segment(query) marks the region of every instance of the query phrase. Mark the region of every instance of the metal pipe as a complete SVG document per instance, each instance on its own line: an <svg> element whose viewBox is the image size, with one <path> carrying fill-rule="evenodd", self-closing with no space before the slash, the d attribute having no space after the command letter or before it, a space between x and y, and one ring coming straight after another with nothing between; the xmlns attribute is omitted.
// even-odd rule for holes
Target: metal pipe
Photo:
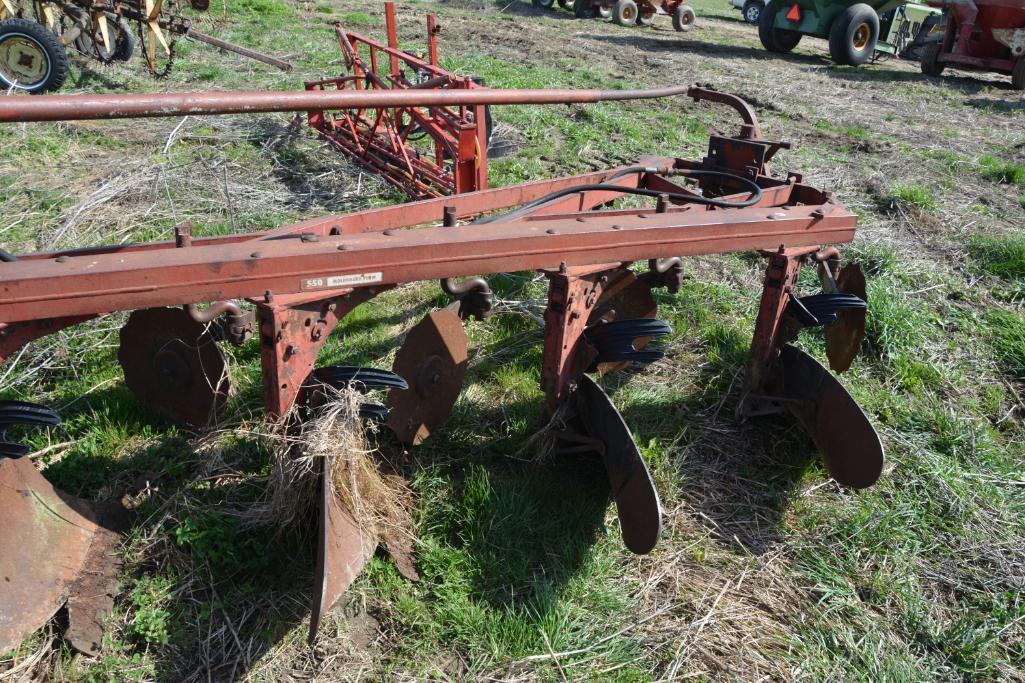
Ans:
<svg viewBox="0 0 1025 683"><path fill-rule="evenodd" d="M653 89L613 90L583 89L486 89L355 91L210 92L180 93L18 96L0 96L0 122L33 122L232 114L319 111L332 109L531 104L561 104L660 98L688 93L690 86L670 86Z"/></svg>
<svg viewBox="0 0 1025 683"><path fill-rule="evenodd" d="M187 38L238 54L275 67L287 73L293 69L293 65L288 62L215 37L200 32L191 27L186 34Z"/></svg>

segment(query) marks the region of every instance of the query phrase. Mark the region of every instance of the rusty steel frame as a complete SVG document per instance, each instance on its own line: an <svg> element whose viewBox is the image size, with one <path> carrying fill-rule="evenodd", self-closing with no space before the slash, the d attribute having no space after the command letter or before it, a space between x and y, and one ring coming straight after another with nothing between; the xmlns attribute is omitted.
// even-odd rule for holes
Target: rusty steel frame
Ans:
<svg viewBox="0 0 1025 683"><path fill-rule="evenodd" d="M212 303L205 312L187 308L194 319L208 319L222 311L243 323L241 310L231 299L246 299L256 307L265 411L270 419L282 417L303 397L305 383L329 334L350 311L390 288L406 283L525 270L541 271L549 280L541 385L551 414L576 396L597 353L584 334L605 293L611 296L633 262L649 261L643 282L677 291L671 271L679 257L756 250L769 259L741 409L743 416L788 410L808 429L837 479L855 486L869 485L882 469L882 448L871 424L839 383L812 359L786 344L801 330L787 313L802 265L838 259L838 252L820 246L853 241L857 216L794 173L780 179L769 174L766 163L785 143L762 141L754 112L739 98L701 88L690 88L692 98L722 103L738 111L743 122L738 136L712 135L703 160L644 156L633 166L430 199L339 216L326 216L259 233L194 238L184 226L173 241L93 247L22 255L0 265L0 363L31 340L112 312ZM615 439L623 454L598 445L601 456L621 469L609 474L622 488L615 495L628 547L638 552L650 551L660 527L659 499L628 428L618 423ZM154 116L180 114L181 95L120 98L115 108L87 97L13 98L28 103L29 111L12 110L0 97L0 120L46 120L82 99L94 101L89 116L144 110ZM324 504L318 575L321 579L311 633L362 562L363 545L340 552L329 528L332 511ZM354 99L401 95L409 106L424 106L439 94L459 96L447 104L484 104L480 96L518 98L500 91L469 89L460 91L361 92ZM253 103L245 93L205 100L221 112L247 110ZM599 388L588 393L592 420L619 413ZM616 199L641 191L656 200L654 208L609 208ZM508 213L460 225L457 221L511 209ZM871 450L864 467L856 461L863 443ZM279 111L309 101L292 99L273 106ZM832 424L853 418L846 430L832 431ZM353 571L330 574L343 564ZM448 283L448 293L466 293ZM744 187L757 184L759 197ZM712 197L720 206L699 203ZM820 414L818 397L828 403Z"/></svg>
<svg viewBox="0 0 1025 683"><path fill-rule="evenodd" d="M414 200L487 189L488 112L485 105L468 106L400 106L383 109L363 108L308 112L308 123L325 139L350 158L404 192ZM437 35L441 30L434 15L427 15L427 61L399 49L394 4L386 2L387 45L336 26L335 31L348 73L340 77L306 82L306 89L312 91L353 91L358 92L400 90L469 90L482 88L472 77L456 77L438 67ZM428 137L431 144L419 143L414 138Z"/></svg>

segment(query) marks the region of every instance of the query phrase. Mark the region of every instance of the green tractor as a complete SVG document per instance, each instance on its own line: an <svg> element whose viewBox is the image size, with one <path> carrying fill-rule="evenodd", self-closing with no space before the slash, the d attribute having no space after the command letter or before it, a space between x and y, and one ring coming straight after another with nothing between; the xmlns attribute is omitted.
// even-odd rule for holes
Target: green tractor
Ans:
<svg viewBox="0 0 1025 683"><path fill-rule="evenodd" d="M759 37L764 47L771 52L784 53L793 50L804 35L828 39L832 61L845 65L861 65L880 54L903 55L907 47L916 42L919 34L926 26L928 17L940 11L903 0L872 0L868 3L851 0L770 0L761 14L759 25Z"/></svg>

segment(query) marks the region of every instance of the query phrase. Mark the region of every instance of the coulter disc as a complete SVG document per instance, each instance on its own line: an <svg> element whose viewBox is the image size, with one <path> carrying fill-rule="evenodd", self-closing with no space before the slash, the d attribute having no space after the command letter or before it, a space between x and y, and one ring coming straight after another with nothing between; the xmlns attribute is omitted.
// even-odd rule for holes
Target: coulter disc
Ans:
<svg viewBox="0 0 1025 683"><path fill-rule="evenodd" d="M825 327L826 351L831 369L838 373L848 370L860 348L865 333L866 309L862 309L843 309L838 312L838 319ZM849 264L842 268L837 278L837 286L842 293L852 294L867 302L866 280L858 264Z"/></svg>
<svg viewBox="0 0 1025 683"><path fill-rule="evenodd" d="M780 360L781 375L773 393L780 398L813 439L832 477L841 484L855 488L865 488L875 483L881 474L884 464L884 452L879 436L861 408L833 375L808 354L790 345L784 345L781 351Z"/></svg>
<svg viewBox="0 0 1025 683"><path fill-rule="evenodd" d="M153 308L134 312L121 330L118 357L124 372L126 384L140 402L175 421L196 426L205 426L216 421L217 414L226 402L229 388L224 359L216 343L203 324L193 320L184 309L176 308Z"/></svg>
<svg viewBox="0 0 1025 683"><path fill-rule="evenodd" d="M388 424L403 443L416 445L424 440L447 420L463 386L467 360L467 336L458 315L448 308L434 311L411 329L396 356L392 370L409 384L409 389L392 389L387 397L390 409Z"/></svg>
<svg viewBox="0 0 1025 683"><path fill-rule="evenodd" d="M636 554L646 554L653 549L661 532L661 509L658 494L646 465L630 432L621 415L604 391L587 375L582 375L575 393L578 413L589 435L601 441L604 446L603 459L620 520L623 540L627 548Z"/></svg>

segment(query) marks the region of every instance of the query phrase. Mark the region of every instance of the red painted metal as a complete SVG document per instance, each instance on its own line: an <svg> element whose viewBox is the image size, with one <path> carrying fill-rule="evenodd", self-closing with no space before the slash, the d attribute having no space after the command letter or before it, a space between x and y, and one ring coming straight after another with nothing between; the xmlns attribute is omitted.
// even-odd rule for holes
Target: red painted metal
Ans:
<svg viewBox="0 0 1025 683"><path fill-rule="evenodd" d="M488 113L484 105L469 106L400 106L384 109L359 108L308 112L308 124L347 156L403 191L413 200L486 189L487 182ZM312 91L365 92L452 90L470 90L483 88L473 78L454 76L438 67L436 36L440 30L433 15L428 15L428 61L399 49L393 2L386 2L387 45L336 26L336 34L348 73L340 77L307 82L306 89ZM387 71L380 71L384 56L389 64Z"/></svg>
<svg viewBox="0 0 1025 683"><path fill-rule="evenodd" d="M1021 0L933 0L927 4L946 10L946 24L937 61L942 65L990 71L1005 74L1012 74L1016 66L1025 72L1025 56L1025 3ZM1018 36L1015 49L1005 41L1016 31Z"/></svg>

